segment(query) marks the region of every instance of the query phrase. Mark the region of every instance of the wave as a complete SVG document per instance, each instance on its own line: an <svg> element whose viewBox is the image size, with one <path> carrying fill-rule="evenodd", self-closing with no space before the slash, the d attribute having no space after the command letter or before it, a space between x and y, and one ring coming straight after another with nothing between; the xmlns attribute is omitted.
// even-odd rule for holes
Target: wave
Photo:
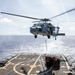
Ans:
<svg viewBox="0 0 75 75"><path fill-rule="evenodd" d="M2 60L8 58L13 55L15 54L24 53L41 53L56 54L64 54L66 56L73 56L73 60L75 57L75 37L73 36L58 37L57 36L57 40L54 40L54 39L52 36L51 39L46 38L48 37L38 36L38 37L36 40L33 36L27 35L1 35L0 38L0 60ZM46 46L47 44L47 48Z"/></svg>

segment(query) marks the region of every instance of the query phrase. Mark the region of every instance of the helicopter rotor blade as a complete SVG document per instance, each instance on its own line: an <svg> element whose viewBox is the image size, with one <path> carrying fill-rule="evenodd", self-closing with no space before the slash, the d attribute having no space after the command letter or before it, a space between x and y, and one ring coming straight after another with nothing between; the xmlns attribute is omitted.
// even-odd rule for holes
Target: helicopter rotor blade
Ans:
<svg viewBox="0 0 75 75"><path fill-rule="evenodd" d="M52 21L50 19L52 19L60 16L70 12L75 10L75 8L74 8L72 9L71 9L67 11L57 15L52 17L48 19L46 18L43 19L37 18L26 16L15 14L5 12L1 12L1 14L5 14L15 16L26 18L37 20L41 21L39 20L47 22L45 21Z"/></svg>
<svg viewBox="0 0 75 75"><path fill-rule="evenodd" d="M75 10L75 8L71 9L67 11L57 15L50 18L51 19L58 17L65 14Z"/></svg>
<svg viewBox="0 0 75 75"><path fill-rule="evenodd" d="M32 21L32 23L39 22L44 22L41 20L37 20L39 21Z"/></svg>
<svg viewBox="0 0 75 75"><path fill-rule="evenodd" d="M26 16L15 14L5 12L1 12L1 14L5 14L15 16L26 18L37 20L41 20L42 19L32 17Z"/></svg>

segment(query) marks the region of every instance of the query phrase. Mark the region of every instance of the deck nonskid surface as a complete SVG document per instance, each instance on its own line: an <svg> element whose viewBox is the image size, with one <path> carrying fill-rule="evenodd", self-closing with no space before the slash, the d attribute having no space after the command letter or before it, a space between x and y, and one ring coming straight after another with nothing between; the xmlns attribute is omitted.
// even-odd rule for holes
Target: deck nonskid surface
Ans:
<svg viewBox="0 0 75 75"><path fill-rule="evenodd" d="M23 74L32 75L37 75L37 72L38 74L41 70L42 71L46 70L45 63L45 55L43 55L39 54L41 55L37 54L18 54L20 55L16 55L14 58L10 59L6 65L7 66L5 66L1 68L0 69L0 75L25 75ZM65 71L68 71L68 65L66 65L66 62L64 58L62 58L64 57L59 55L57 56L61 59L60 66L60 70L54 71L56 75L64 75L62 74L66 75ZM52 57L55 55L46 55L47 56L52 56ZM65 61L62 61L63 60Z"/></svg>

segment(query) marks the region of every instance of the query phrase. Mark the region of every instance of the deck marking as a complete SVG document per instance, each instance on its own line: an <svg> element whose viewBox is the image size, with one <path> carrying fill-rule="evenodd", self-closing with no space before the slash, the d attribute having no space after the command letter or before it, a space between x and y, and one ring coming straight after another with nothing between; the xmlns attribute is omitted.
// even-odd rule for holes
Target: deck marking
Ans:
<svg viewBox="0 0 75 75"><path fill-rule="evenodd" d="M70 69L70 67L68 63L69 62L65 62L68 70ZM63 59L66 60L64 56L62 54Z"/></svg>
<svg viewBox="0 0 75 75"><path fill-rule="evenodd" d="M42 65L42 66L40 66L41 70L42 71L43 71L43 67L42 63L41 57L39 61L40 65L41 65Z"/></svg>
<svg viewBox="0 0 75 75"><path fill-rule="evenodd" d="M65 68L65 66L61 66L61 68Z"/></svg>
<svg viewBox="0 0 75 75"><path fill-rule="evenodd" d="M37 70L36 73L39 73L41 71Z"/></svg>
<svg viewBox="0 0 75 75"><path fill-rule="evenodd" d="M24 66L26 64L21 64L21 66Z"/></svg>
<svg viewBox="0 0 75 75"><path fill-rule="evenodd" d="M4 68L5 68L12 63L10 62L3 67Z"/></svg>
<svg viewBox="0 0 75 75"><path fill-rule="evenodd" d="M11 62L11 61L18 57L20 54L17 55L17 56L9 60L8 63L2 68L5 68L12 63Z"/></svg>
<svg viewBox="0 0 75 75"><path fill-rule="evenodd" d="M0 69L7 69L5 67L1 67Z"/></svg>
<svg viewBox="0 0 75 75"><path fill-rule="evenodd" d="M20 75L24 75L24 74L19 72L16 70L16 66L20 65L20 64L24 62L21 62L17 64L13 67L13 69L15 72L16 73Z"/></svg>
<svg viewBox="0 0 75 75"><path fill-rule="evenodd" d="M25 74L18 72L16 69L17 66L27 61L23 61L21 62L20 62L14 65L16 66L13 67L13 71L18 74L21 75L25 75ZM33 60L35 58L32 58L32 60L28 60L28 62ZM37 74L33 74L31 75L35 75Z"/></svg>
<svg viewBox="0 0 75 75"><path fill-rule="evenodd" d="M35 68L36 66L37 65L32 65L29 67L33 68L31 67Z"/></svg>
<svg viewBox="0 0 75 75"><path fill-rule="evenodd" d="M15 59L19 56L21 55L19 54L15 56L15 57L8 61L9 62L10 62Z"/></svg>
<svg viewBox="0 0 75 75"><path fill-rule="evenodd" d="M33 65L33 68L32 66L28 73L28 75L29 75L34 67L35 65L36 67L36 63L37 63L39 59L42 55L39 55L39 56Z"/></svg>
<svg viewBox="0 0 75 75"><path fill-rule="evenodd" d="M75 75L75 72L65 71L62 72L67 73L74 73Z"/></svg>

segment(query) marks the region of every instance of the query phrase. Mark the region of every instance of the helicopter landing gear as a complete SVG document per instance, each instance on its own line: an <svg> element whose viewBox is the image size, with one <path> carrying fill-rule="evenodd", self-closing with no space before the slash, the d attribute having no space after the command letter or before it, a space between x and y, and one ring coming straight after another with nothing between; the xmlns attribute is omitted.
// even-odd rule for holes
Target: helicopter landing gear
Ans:
<svg viewBox="0 0 75 75"><path fill-rule="evenodd" d="M37 38L37 35L34 35L35 38Z"/></svg>
<svg viewBox="0 0 75 75"><path fill-rule="evenodd" d="M55 40L58 40L56 38L55 36Z"/></svg>
<svg viewBox="0 0 75 75"><path fill-rule="evenodd" d="M50 39L50 35L47 35L48 39Z"/></svg>

